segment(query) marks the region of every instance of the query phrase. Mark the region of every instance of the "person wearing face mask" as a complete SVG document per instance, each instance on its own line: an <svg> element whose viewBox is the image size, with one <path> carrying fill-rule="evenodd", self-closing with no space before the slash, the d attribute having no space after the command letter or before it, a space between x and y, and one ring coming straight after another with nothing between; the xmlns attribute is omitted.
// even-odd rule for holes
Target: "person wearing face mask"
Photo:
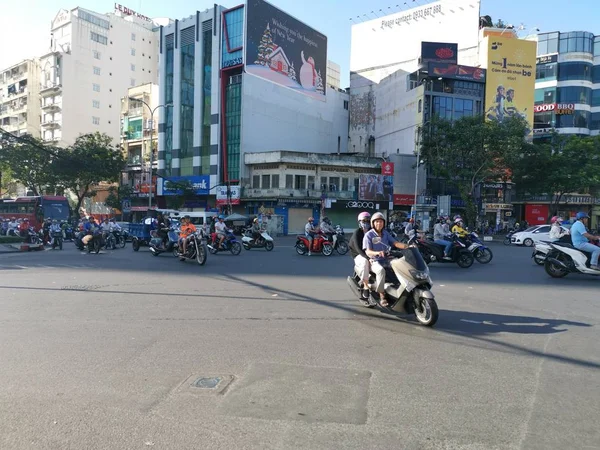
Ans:
<svg viewBox="0 0 600 450"><path fill-rule="evenodd" d="M371 215L367 212L361 212L358 216L358 222L359 226L353 233L349 243L349 248L351 256L359 273L356 274L361 277L362 285L362 290L361 294L363 298L368 299L369 297L369 290L368 285L370 269L370 261L363 248L363 242L365 233L370 230L370 221Z"/></svg>

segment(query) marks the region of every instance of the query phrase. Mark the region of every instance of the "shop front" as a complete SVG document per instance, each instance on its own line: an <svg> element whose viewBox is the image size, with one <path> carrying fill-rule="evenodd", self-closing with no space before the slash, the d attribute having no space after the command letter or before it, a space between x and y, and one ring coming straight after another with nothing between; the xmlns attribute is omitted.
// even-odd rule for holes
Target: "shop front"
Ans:
<svg viewBox="0 0 600 450"><path fill-rule="evenodd" d="M321 200L310 199L286 199L288 198L272 199L241 201L244 208L244 213L249 216L255 216L261 219L264 217L268 220L276 220L280 221L280 229L282 235L300 234L304 233L304 227L309 217L313 217L316 224L320 218Z"/></svg>
<svg viewBox="0 0 600 450"><path fill-rule="evenodd" d="M378 211L385 213L385 208L387 210L388 202L354 200L346 201L337 200L337 201L331 203L331 207L325 209L325 214L331 221L333 225L338 225L338 224L348 231L358 227L358 223L357 218L360 213L365 211L370 213L371 215Z"/></svg>
<svg viewBox="0 0 600 450"><path fill-rule="evenodd" d="M508 227L509 222L513 216L513 204L497 203L484 203L482 206L485 213L485 219L488 227L493 227L502 229L503 228Z"/></svg>
<svg viewBox="0 0 600 450"><path fill-rule="evenodd" d="M546 224L549 216L549 205L539 204L526 204L525 207L525 219L530 226Z"/></svg>

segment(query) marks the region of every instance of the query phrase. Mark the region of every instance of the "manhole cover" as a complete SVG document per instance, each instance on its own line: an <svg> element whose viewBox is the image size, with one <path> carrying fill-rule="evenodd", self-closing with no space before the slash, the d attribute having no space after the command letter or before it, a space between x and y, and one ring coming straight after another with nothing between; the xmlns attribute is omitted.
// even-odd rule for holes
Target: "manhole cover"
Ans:
<svg viewBox="0 0 600 450"><path fill-rule="evenodd" d="M213 389L217 387L221 380L221 378L219 377L201 377L197 379L192 384L193 388L194 387L205 389Z"/></svg>

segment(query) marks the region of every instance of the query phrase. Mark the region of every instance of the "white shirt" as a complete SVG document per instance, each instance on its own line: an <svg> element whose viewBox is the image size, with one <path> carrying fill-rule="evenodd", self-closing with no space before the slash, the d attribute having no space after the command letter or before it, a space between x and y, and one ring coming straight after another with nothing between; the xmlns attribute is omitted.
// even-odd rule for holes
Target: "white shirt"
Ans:
<svg viewBox="0 0 600 450"><path fill-rule="evenodd" d="M110 228L109 228L111 232L117 231L121 231L121 226L119 224L115 223L110 223Z"/></svg>
<svg viewBox="0 0 600 450"><path fill-rule="evenodd" d="M550 231L549 235L550 239L557 240L568 233L563 232L560 225L554 224L553 224Z"/></svg>
<svg viewBox="0 0 600 450"><path fill-rule="evenodd" d="M305 232L307 235L315 231L315 229L314 225L309 222L307 222L305 226Z"/></svg>
<svg viewBox="0 0 600 450"><path fill-rule="evenodd" d="M215 231L218 233L224 233L225 235L226 230L227 230L225 222L218 222L216 223L215 224Z"/></svg>

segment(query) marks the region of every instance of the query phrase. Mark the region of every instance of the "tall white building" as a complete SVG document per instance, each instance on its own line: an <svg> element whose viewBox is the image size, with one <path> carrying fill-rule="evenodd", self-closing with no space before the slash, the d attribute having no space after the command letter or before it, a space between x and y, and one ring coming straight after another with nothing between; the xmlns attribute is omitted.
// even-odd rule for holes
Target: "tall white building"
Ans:
<svg viewBox="0 0 600 450"><path fill-rule="evenodd" d="M336 89L340 89L341 82L341 78L340 73L341 72L340 65L332 61L328 60L327 63L327 86Z"/></svg>
<svg viewBox="0 0 600 450"><path fill-rule="evenodd" d="M35 137L40 137L40 113L39 90L40 68L38 59L29 59L21 62L0 72L0 125L4 130L17 135L29 134Z"/></svg>
<svg viewBox="0 0 600 450"><path fill-rule="evenodd" d="M48 53L41 57L41 84L40 91L43 113L41 123L42 139L61 145L70 145L81 133L102 132L112 137L115 145L119 143L121 98L126 95L130 87L148 83L156 83L158 79L158 29L152 20L125 8L104 15L80 8L69 10L60 10L53 21L51 28L51 45Z"/></svg>

